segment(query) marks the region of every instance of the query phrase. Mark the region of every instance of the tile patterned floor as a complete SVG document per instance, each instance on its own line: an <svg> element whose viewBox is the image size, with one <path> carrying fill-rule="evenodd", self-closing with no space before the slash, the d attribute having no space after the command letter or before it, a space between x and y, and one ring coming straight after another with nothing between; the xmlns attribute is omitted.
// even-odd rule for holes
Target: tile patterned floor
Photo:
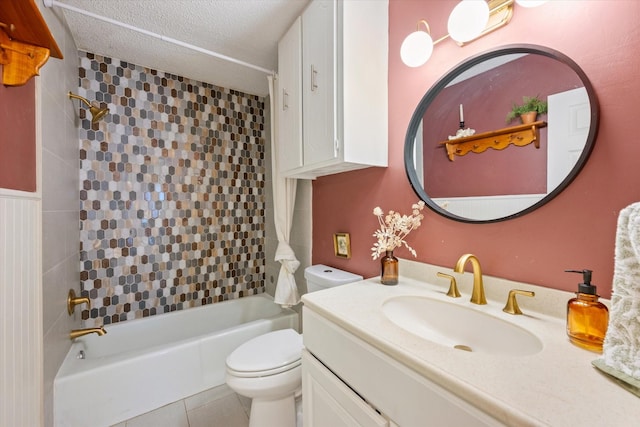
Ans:
<svg viewBox="0 0 640 427"><path fill-rule="evenodd" d="M225 385L223 385L168 405L118 424L111 427L248 427L249 423L250 399L237 395Z"/></svg>

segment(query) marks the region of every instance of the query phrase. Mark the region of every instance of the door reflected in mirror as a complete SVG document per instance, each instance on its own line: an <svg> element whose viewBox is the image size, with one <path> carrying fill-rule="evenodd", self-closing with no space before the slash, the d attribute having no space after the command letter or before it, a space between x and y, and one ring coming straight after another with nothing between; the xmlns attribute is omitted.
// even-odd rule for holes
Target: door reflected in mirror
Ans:
<svg viewBox="0 0 640 427"><path fill-rule="evenodd" d="M550 200L570 183L585 163L594 144L598 120L598 105L592 88L583 71L569 58L551 49L528 45L509 46L476 56L459 65L437 82L425 95L412 116L405 142L405 166L414 191L436 212L453 219L468 222L492 222L516 217L532 211ZM526 134L532 140L523 142L523 134L514 131L521 122L505 120L513 105L522 103L523 97L535 97L548 102L548 112L537 117L539 126ZM454 138L460 126L461 104L464 109L464 129L474 129L474 137ZM445 146L453 142L469 147L456 155L448 155Z"/></svg>

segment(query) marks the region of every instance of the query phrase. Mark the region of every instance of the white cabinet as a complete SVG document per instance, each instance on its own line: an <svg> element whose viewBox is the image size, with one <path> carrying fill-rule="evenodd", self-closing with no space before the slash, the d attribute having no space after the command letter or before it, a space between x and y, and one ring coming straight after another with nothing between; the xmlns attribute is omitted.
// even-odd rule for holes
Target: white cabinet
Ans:
<svg viewBox="0 0 640 427"><path fill-rule="evenodd" d="M279 99L277 103L278 143L277 153L280 171L283 176L309 178L373 166L387 166L388 148L388 95L387 90L388 70L388 2L384 0L313 0L279 43Z"/></svg>
<svg viewBox="0 0 640 427"><path fill-rule="evenodd" d="M336 90L337 78L337 60L333 42L337 38L336 15L338 4L334 1L317 0L311 2L302 15L303 33L302 43L303 95L303 140L304 164L307 168L334 160L338 157L339 143L339 138L337 126Z"/></svg>
<svg viewBox="0 0 640 427"><path fill-rule="evenodd" d="M405 427L420 426L459 426L472 427L505 426L492 417L443 388L425 378L329 320L304 306L303 310L304 344L309 353L302 359L303 373L303 412L305 419L305 427L322 427L330 425L385 425ZM366 414L380 415L365 422L361 421ZM337 420L347 420L351 418L359 421L352 423L341 424ZM324 385L332 383L342 385L334 388ZM326 424L324 420L329 420L337 424ZM353 402L356 396L359 400L359 405Z"/></svg>
<svg viewBox="0 0 640 427"><path fill-rule="evenodd" d="M305 427L349 427L353 426L372 427L389 427L389 422L373 408L335 376L323 365L319 362L308 351L303 351L303 398L305 406L303 412Z"/></svg>
<svg viewBox="0 0 640 427"><path fill-rule="evenodd" d="M282 154L278 158L280 170L292 170L302 167L303 163L302 138L302 51L302 20L299 16L280 41L278 45L278 64L279 62L277 105L278 111L276 115L278 128L279 140L287 142L287 147L278 146L277 151Z"/></svg>

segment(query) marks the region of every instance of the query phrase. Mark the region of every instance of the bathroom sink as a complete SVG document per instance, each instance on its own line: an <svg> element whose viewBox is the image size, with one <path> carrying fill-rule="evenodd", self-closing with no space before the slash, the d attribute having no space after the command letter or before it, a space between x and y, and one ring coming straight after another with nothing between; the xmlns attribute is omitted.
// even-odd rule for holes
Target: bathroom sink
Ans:
<svg viewBox="0 0 640 427"><path fill-rule="evenodd" d="M461 350L487 354L520 356L534 354L542 350L542 342L532 333L516 325L472 308L425 297L415 297L403 296L389 299L383 303L382 310L385 316L392 322L403 329L426 340L445 346Z"/></svg>

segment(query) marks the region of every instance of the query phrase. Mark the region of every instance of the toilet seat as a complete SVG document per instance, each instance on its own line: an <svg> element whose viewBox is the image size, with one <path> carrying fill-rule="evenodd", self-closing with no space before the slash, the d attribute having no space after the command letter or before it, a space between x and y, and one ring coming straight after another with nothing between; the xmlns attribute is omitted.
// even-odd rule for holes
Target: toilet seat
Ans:
<svg viewBox="0 0 640 427"><path fill-rule="evenodd" d="M277 374L288 371L296 367L301 365L301 359L291 364L272 369L260 371L239 371L231 369L227 365L227 372L231 375L242 378L255 378L268 376Z"/></svg>
<svg viewBox="0 0 640 427"><path fill-rule="evenodd" d="M267 333L252 339L241 345L228 356L226 363L228 373L234 376L248 378L275 375L295 368L301 364L301 352L303 348L302 336L293 329L285 329Z"/></svg>

